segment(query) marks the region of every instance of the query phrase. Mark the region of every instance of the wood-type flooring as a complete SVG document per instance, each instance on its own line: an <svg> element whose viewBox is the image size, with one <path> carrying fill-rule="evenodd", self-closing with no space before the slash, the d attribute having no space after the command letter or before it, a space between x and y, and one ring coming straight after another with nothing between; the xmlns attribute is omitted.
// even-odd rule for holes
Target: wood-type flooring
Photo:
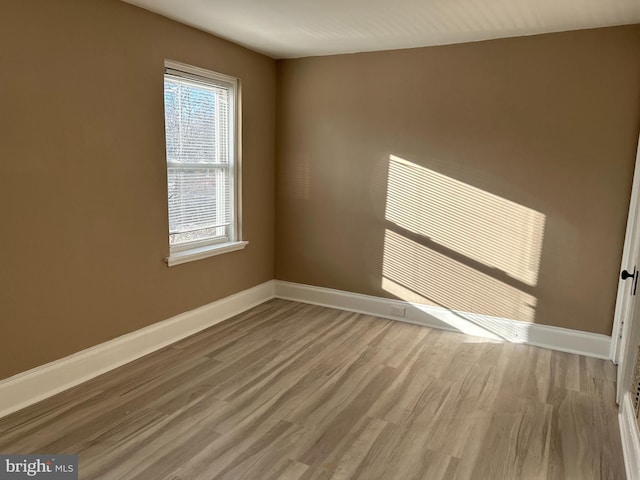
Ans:
<svg viewBox="0 0 640 480"><path fill-rule="evenodd" d="M81 479L173 480L210 479L290 480L351 479L426 480L449 479L624 479L624 470L614 397L615 368L610 362L535 347L497 342L356 313L275 299L199 333L0 420L0 453L78 453Z"/></svg>

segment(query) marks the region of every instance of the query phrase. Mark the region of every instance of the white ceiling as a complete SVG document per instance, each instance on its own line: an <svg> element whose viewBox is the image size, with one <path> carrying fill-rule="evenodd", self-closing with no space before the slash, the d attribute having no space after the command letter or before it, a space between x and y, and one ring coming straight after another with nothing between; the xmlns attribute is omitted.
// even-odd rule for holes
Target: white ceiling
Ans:
<svg viewBox="0 0 640 480"><path fill-rule="evenodd" d="M123 0L235 42L275 58L287 58L438 45L624 24L640 23L640 0Z"/></svg>

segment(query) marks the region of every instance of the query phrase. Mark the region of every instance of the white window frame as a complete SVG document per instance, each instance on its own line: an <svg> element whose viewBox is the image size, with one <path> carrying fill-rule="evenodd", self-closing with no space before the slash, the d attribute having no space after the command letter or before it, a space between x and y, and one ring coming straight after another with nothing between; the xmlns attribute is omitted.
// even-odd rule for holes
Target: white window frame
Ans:
<svg viewBox="0 0 640 480"><path fill-rule="evenodd" d="M199 81L229 87L231 120L229 124L231 131L230 159L229 174L231 178L231 202L231 221L228 238L222 240L215 238L202 240L169 247L169 255L165 260L168 266L173 266L237 250L243 249L249 242L242 240L241 219L241 157L240 90L240 82L237 78L171 60L165 60L165 74ZM168 180L168 170L171 166L164 155L167 162L167 182ZM167 242L170 234L167 230ZM168 202L167 204L167 220L168 218Z"/></svg>

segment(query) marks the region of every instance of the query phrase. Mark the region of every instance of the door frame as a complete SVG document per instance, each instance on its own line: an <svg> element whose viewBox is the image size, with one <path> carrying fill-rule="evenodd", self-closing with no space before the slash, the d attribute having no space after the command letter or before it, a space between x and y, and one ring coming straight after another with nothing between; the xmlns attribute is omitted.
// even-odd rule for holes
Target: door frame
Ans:
<svg viewBox="0 0 640 480"><path fill-rule="evenodd" d="M622 379L626 366L624 362L625 355L628 345L629 327L634 318L633 304L634 298L629 295L630 283L618 276L618 284L610 349L610 359L618 366L617 385L617 400L619 404L622 398ZM635 163L633 179L621 264L619 271L633 268L632 262L640 249L640 139L639 139ZM627 321L623 319L630 307L632 310ZM640 262L637 267L640 268Z"/></svg>

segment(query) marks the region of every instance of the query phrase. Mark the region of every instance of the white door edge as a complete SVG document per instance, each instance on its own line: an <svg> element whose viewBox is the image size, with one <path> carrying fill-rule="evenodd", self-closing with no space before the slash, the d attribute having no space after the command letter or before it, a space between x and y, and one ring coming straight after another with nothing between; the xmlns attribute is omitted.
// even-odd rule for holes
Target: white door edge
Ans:
<svg viewBox="0 0 640 480"><path fill-rule="evenodd" d="M610 359L618 365L617 380L617 402L620 403L622 396L622 381L624 370L623 361L627 346L625 340L628 336L629 322L623 322L623 317L627 314L630 318L634 313L628 309L633 306L629 294L630 282L624 281L618 276L618 286L611 339ZM640 226L638 217L640 213L640 139L638 150L637 148L630 202L629 207L621 265L619 272L625 269L633 269L632 261L634 263L640 237L637 231Z"/></svg>

